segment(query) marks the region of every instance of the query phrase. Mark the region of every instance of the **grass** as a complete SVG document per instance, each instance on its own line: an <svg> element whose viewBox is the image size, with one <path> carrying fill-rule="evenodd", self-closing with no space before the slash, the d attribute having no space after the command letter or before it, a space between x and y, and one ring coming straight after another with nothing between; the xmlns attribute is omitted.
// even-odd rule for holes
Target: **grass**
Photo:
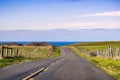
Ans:
<svg viewBox="0 0 120 80"><path fill-rule="evenodd" d="M18 48L18 53L23 56L19 57L11 58L6 58L0 59L0 68L1 68L5 67L9 65L18 64L20 62L27 60L43 59L45 59L49 57L47 56L49 52L49 50L53 47L51 46L8 46L11 48L15 48L13 49ZM52 56L51 54L49 58L55 58L59 56L60 55L60 51L59 48L55 47L54 46L53 52Z"/></svg>
<svg viewBox="0 0 120 80"><path fill-rule="evenodd" d="M73 44L76 46L102 46L100 45L105 46L107 45L108 46L109 45L116 46L120 46L120 41L103 41L101 42L86 42L78 44Z"/></svg>
<svg viewBox="0 0 120 80"><path fill-rule="evenodd" d="M102 50L108 48L110 45L114 50L116 47L120 48L120 41L105 41L103 42L88 42L77 44L71 45L69 46L74 46L80 48L91 50Z"/></svg>
<svg viewBox="0 0 120 80"><path fill-rule="evenodd" d="M47 56L46 56L48 53L50 49L51 48L53 47L51 46L8 46L6 47L13 48L14 49L14 53L16 48L18 49L18 54L17 55L20 56L27 58L47 58ZM4 50L4 53L6 53L6 50ZM15 53L14 56L16 56L16 55ZM8 54L9 54L9 53L8 52Z"/></svg>
<svg viewBox="0 0 120 80"><path fill-rule="evenodd" d="M23 61L28 60L30 59L24 58L4 58L6 59L1 59L0 62L0 68L1 68L11 65L16 64Z"/></svg>
<svg viewBox="0 0 120 80"><path fill-rule="evenodd" d="M98 67L105 71L108 75L113 76L116 80L120 80L120 60L117 60L105 58L91 57L87 56L83 53L80 52L76 49L72 47L68 47L72 50L78 55L86 59L94 64ZM93 44L92 46L94 46ZM84 44L84 46L85 46L85 45ZM90 45L89 44L89 46L90 46ZM83 46L82 45L82 47L83 47ZM90 49L91 49L91 48L90 47ZM92 49L93 49L93 48L92 47ZM94 47L94 49L95 49L95 48Z"/></svg>
<svg viewBox="0 0 120 80"><path fill-rule="evenodd" d="M51 58L55 58L59 56L60 56L60 49L58 47L54 47L53 54L52 53Z"/></svg>

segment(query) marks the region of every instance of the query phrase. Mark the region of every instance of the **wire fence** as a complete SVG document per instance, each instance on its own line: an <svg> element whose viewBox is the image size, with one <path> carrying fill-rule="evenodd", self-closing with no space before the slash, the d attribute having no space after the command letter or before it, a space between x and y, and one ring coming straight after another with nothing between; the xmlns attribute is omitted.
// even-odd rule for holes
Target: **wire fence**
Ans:
<svg viewBox="0 0 120 80"><path fill-rule="evenodd" d="M113 46L109 46L108 48L102 50L96 49L98 50L90 51L82 48L76 47L73 48L77 49L79 52L83 53L88 56L95 57L109 58L118 59L120 59L120 48L117 47L113 48L111 47Z"/></svg>
<svg viewBox="0 0 120 80"><path fill-rule="evenodd" d="M34 58L43 58L48 57L52 54L53 50L53 47L51 46L41 46L43 47L37 46L13 46L15 47L11 46L0 46L0 59L5 58L10 58L19 57Z"/></svg>

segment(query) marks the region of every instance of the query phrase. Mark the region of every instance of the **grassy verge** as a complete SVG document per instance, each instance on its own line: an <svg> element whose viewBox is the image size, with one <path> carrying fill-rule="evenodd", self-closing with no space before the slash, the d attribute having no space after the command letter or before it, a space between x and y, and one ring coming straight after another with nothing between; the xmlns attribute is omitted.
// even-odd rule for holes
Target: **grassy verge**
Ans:
<svg viewBox="0 0 120 80"><path fill-rule="evenodd" d="M60 56L60 52L59 48L55 47L54 46L53 55L52 53L51 58L55 58L59 56Z"/></svg>
<svg viewBox="0 0 120 80"><path fill-rule="evenodd" d="M116 60L105 58L107 59L103 58L91 57L89 57L87 56L82 53L81 53L77 50L73 48L69 48L72 50L78 55L88 60L94 64L98 67L105 71L108 75L113 76L116 80L120 80L120 60Z"/></svg>
<svg viewBox="0 0 120 80"><path fill-rule="evenodd" d="M47 52L44 51L44 54L40 54L41 52L40 50L37 55L39 54L41 56L33 58L32 57L30 58L24 58L26 57L22 58L23 57L15 58L8 58L0 59L0 68L2 68L10 65L17 64L20 62L22 62L28 60L33 60L40 59L44 59L48 58L46 55ZM55 47L54 46L53 53L50 57L51 58L55 58L59 56L60 56L60 52L59 48ZM35 55L34 53L33 56Z"/></svg>
<svg viewBox="0 0 120 80"><path fill-rule="evenodd" d="M27 58L4 58L6 59L1 59L0 62L0 68L1 68L11 65L16 64L23 61L27 60L31 60Z"/></svg>

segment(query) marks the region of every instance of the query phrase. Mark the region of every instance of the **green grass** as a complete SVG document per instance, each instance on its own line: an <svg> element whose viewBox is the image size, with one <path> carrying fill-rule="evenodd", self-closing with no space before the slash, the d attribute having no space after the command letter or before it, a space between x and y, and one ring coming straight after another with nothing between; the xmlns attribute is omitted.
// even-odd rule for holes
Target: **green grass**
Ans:
<svg viewBox="0 0 120 80"><path fill-rule="evenodd" d="M108 75L113 76L115 78L117 79L115 80L120 80L120 60L116 60L105 58L104 58L90 57L85 55L85 54L80 52L76 49L72 47L69 48L72 50L78 55L86 59L94 64L98 67L105 71Z"/></svg>
<svg viewBox="0 0 120 80"><path fill-rule="evenodd" d="M1 59L0 62L0 68L1 68L11 65L16 64L23 61L27 60L31 60L30 59L24 58L4 58L6 59Z"/></svg>
<svg viewBox="0 0 120 80"><path fill-rule="evenodd" d="M60 49L56 47L54 47L53 54L52 53L51 58L55 58L59 56L60 56Z"/></svg>
<svg viewBox="0 0 120 80"><path fill-rule="evenodd" d="M99 50L99 51L103 51L104 49L104 51L109 48L110 45L112 48L113 53L116 53L116 48L120 48L120 41L107 41L105 42L87 42L76 44L70 45L68 46L72 47L70 46L75 47L79 50L82 51L87 51L85 52L89 51L87 52L93 52Z"/></svg>
<svg viewBox="0 0 120 80"><path fill-rule="evenodd" d="M22 51L24 57L33 58L47 58L46 54L47 55L49 51L49 49L52 47L50 46L41 46L43 47L39 46L21 46L23 47L18 47L20 51Z"/></svg>
<svg viewBox="0 0 120 80"><path fill-rule="evenodd" d="M76 46L102 46L100 45L105 46L111 45L114 46L120 46L120 41L104 41L100 42L86 42L78 44L73 44Z"/></svg>

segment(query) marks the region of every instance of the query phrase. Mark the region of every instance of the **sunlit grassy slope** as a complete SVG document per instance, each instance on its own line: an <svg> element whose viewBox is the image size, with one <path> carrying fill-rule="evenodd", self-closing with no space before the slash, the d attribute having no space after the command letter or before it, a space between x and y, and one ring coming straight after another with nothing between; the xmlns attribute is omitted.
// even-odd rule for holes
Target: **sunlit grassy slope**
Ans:
<svg viewBox="0 0 120 80"><path fill-rule="evenodd" d="M68 46L74 46L78 48L79 49L89 51L103 50L104 50L108 48L110 45L112 48L114 53L116 49L116 48L120 48L120 41L107 41L109 42L105 41L107 42L89 42L77 44L71 45Z"/></svg>

